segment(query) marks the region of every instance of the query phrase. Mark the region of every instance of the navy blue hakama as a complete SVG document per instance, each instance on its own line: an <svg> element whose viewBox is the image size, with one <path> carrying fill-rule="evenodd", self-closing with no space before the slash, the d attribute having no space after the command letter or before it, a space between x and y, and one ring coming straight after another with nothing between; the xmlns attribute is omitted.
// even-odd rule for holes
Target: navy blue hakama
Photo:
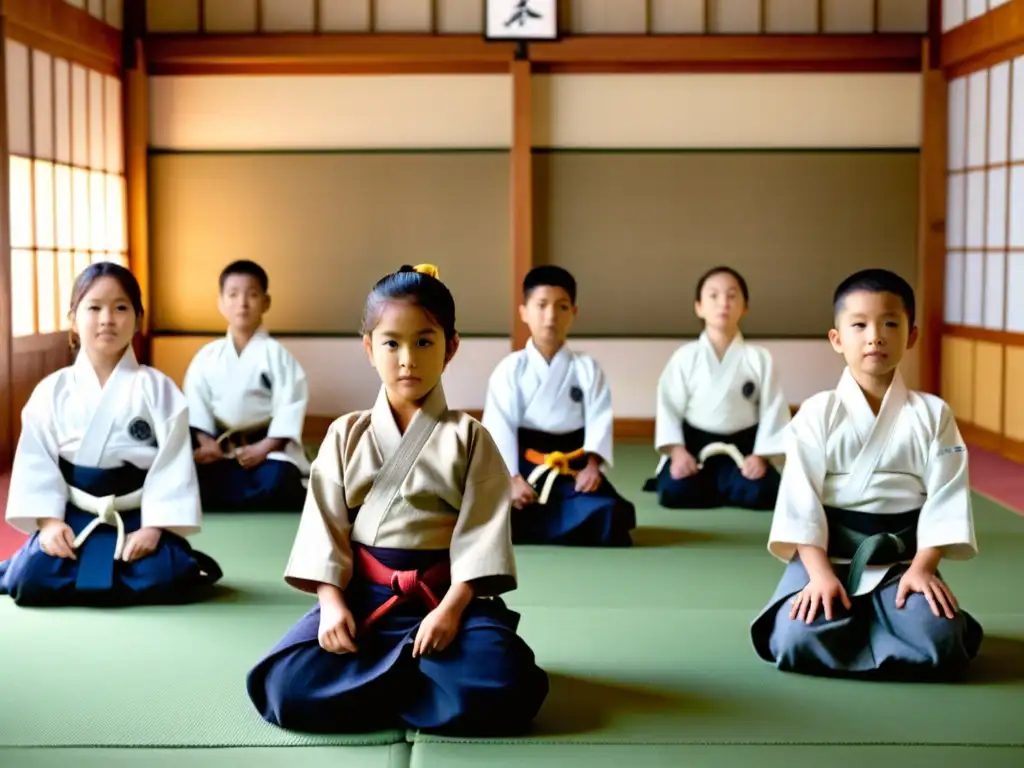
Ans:
<svg viewBox="0 0 1024 768"><path fill-rule="evenodd" d="M778 471L769 462L765 474L757 480L746 479L732 458L726 455L716 455L708 458L701 470L694 475L679 479L671 478L670 462L666 461L656 477L648 480L644 487L644 491L655 491L662 507L674 509L703 509L719 507L736 507L759 511L769 511L774 509L781 479ZM703 448L712 443L721 442L735 445L744 457L753 454L758 425L727 435L721 435L700 430L684 422L683 427L686 450L696 459Z"/></svg>
<svg viewBox="0 0 1024 768"><path fill-rule="evenodd" d="M573 474L559 474L555 479L545 504L534 503L522 509L512 509L511 517L513 543L518 544L539 544L568 546L627 547L632 545L631 531L636 527L635 506L620 495L608 479L602 473L601 484L596 490L586 493L575 490L576 478ZM519 472L526 479L543 461L543 456L554 453L571 454L584 444L584 429L560 435L520 428L518 435L520 453ZM587 465L586 455L569 461L569 466L575 473ZM536 483L536 490L544 486L546 476Z"/></svg>
<svg viewBox="0 0 1024 768"><path fill-rule="evenodd" d="M207 555L192 548L186 539L164 529L155 551L143 558L130 563L114 559L118 531L112 525L99 525L89 534L76 553L76 559L54 557L42 551L37 530L10 559L0 564L0 595L7 594L20 606L56 606L61 605L115 606L187 602L201 597L205 588L217 582L223 576L219 565ZM96 497L129 495L142 486L147 472L127 463L116 469L100 469L77 466L60 459L60 469L68 485ZM64 520L76 536L96 519L95 515L68 504ZM126 535L141 528L141 510L120 511Z"/></svg>
<svg viewBox="0 0 1024 768"><path fill-rule="evenodd" d="M362 732L399 727L474 736L514 734L526 731L548 694L548 675L536 665L532 650L516 632L520 617L499 598L473 599L463 613L458 634L446 649L413 659L411 653L419 625L433 606L401 587L374 583L361 565L357 544L355 573L345 593L346 602L359 626L396 595L405 595L354 638L358 652L338 655L321 649L318 639L320 604L309 610L247 675L247 689L253 704L267 722L290 730L325 733ZM422 580L429 581L429 569L447 563L448 551L364 548L380 566L397 571L418 571ZM447 579L433 583L432 594L440 601L448 589Z"/></svg>

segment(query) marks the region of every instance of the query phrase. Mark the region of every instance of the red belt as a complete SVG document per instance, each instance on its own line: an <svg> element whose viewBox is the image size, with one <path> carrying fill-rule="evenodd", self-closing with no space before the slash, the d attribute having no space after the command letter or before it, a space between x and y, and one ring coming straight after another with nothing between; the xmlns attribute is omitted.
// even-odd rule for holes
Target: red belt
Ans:
<svg viewBox="0 0 1024 768"><path fill-rule="evenodd" d="M386 614L399 602L417 597L432 609L436 608L440 602L435 593L450 584L450 561L444 560L432 566L421 574L416 570L398 571L385 566L364 548L360 547L356 551L358 572L369 581L378 585L391 587L395 594L362 621L359 632L361 634Z"/></svg>

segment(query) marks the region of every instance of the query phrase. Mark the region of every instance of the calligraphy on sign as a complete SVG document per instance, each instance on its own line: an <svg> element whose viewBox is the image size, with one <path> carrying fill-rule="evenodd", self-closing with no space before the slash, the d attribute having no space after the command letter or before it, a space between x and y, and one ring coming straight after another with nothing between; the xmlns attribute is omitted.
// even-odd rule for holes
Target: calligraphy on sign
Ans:
<svg viewBox="0 0 1024 768"><path fill-rule="evenodd" d="M557 0L486 0L486 39L523 41L536 40L556 40L558 35Z"/></svg>

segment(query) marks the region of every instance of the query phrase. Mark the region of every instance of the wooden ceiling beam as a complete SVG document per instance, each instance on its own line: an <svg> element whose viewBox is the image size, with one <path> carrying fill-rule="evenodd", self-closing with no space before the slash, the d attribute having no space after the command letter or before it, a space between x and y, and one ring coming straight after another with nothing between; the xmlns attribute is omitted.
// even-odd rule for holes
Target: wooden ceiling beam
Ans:
<svg viewBox="0 0 1024 768"><path fill-rule="evenodd" d="M944 34L941 45L941 57L942 67L948 77L953 78L963 76L1015 57L1024 54L1024 0L1011 1Z"/></svg>
<svg viewBox="0 0 1024 768"><path fill-rule="evenodd" d="M753 35L749 36L629 35L571 36L557 42L529 44L528 57L535 72L714 71L730 72L829 71L921 71L921 35ZM507 72L518 51L515 43L489 42L476 35L305 34L283 35L156 35L147 37L147 65L151 74L275 74L377 72Z"/></svg>
<svg viewBox="0 0 1024 768"><path fill-rule="evenodd" d="M122 64L122 33L86 12L61 0L4 0L0 5L6 20L6 36L27 46L113 76L119 76Z"/></svg>

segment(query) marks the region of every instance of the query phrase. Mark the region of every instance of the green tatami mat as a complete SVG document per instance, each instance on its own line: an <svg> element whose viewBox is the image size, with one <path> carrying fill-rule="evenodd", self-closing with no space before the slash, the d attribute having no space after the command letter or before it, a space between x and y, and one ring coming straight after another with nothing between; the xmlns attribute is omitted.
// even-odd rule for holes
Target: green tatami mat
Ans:
<svg viewBox="0 0 1024 768"><path fill-rule="evenodd" d="M991 748L982 750L951 747L833 746L795 747L645 745L641 746L575 745L571 747L543 744L531 744L521 749L473 744L417 743L412 752L410 768L475 768L482 765L521 766L532 768L564 768L568 766L592 768L801 768L809 766L833 768L894 768L898 766L938 768L1020 768L1024 763L1024 750L1015 748Z"/></svg>
<svg viewBox="0 0 1024 768"><path fill-rule="evenodd" d="M637 490L654 467L648 447L619 446L613 481L638 507L637 547L620 551L522 546L516 551L521 588L506 598L522 615L521 631L551 676L552 690L531 736L502 742L450 740L398 731L360 736L318 737L284 732L263 722L250 705L243 686L246 672L312 604L313 598L288 589L281 578L299 519L297 514L210 514L195 545L220 561L226 575L215 600L192 606L112 610L18 609L5 597L0 604L0 765L152 765L245 766L304 765L402 766L551 765L710 766L826 762L837 766L952 761L980 766L1024 765L1007 747L1024 745L1024 538L1024 519L975 496L980 556L971 563L943 563L943 571L964 607L977 617L988 634L968 682L946 685L899 685L826 680L782 674L754 656L748 626L771 593L783 569L765 550L770 514L732 510L674 511L656 509L654 496ZM827 748L852 744L883 744L874 751ZM942 747L937 759L911 745Z"/></svg>
<svg viewBox="0 0 1024 768"><path fill-rule="evenodd" d="M233 748L191 748L171 749L149 748L126 749L90 748L0 748L0 766L15 768L124 768L142 766L149 768L259 768L293 768L297 765L307 768L407 768L410 757L410 746L407 742L385 746L368 746Z"/></svg>

